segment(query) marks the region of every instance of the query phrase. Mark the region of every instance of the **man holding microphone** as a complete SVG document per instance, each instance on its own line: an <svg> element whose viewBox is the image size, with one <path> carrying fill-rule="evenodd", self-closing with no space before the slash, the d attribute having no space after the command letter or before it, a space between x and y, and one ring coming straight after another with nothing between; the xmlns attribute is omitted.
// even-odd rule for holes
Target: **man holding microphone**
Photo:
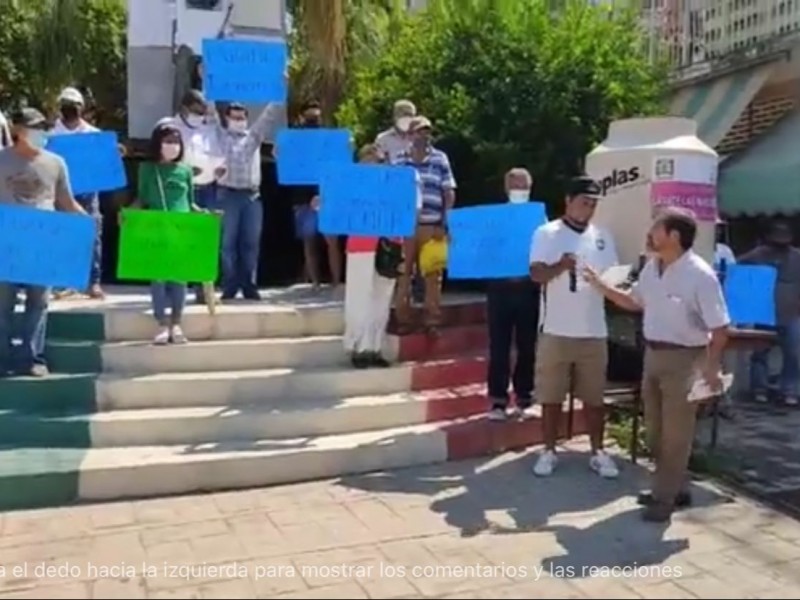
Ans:
<svg viewBox="0 0 800 600"><path fill-rule="evenodd" d="M609 286L590 268L584 268L583 276L604 296L628 311L643 311L643 327L646 346L642 387L649 443L655 464L652 492L639 495L639 502L647 507L643 515L645 520L659 522L668 520L674 509L689 504L687 469L694 438L697 404L689 400L690 391L701 376L712 391L722 391L721 364L728 335L729 317L720 284L713 268L692 249L698 231L694 217L684 211L669 209L658 216L648 235L648 243L653 255L640 274L638 281L629 293Z"/></svg>

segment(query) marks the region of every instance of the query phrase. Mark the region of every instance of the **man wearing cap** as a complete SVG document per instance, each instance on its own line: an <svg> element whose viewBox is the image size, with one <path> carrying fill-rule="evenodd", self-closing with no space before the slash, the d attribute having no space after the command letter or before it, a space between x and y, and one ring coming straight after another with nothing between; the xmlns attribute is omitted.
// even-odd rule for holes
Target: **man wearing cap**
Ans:
<svg viewBox="0 0 800 600"><path fill-rule="evenodd" d="M42 210L55 210L85 214L84 209L75 201L70 188L66 166L62 158L44 149L47 138L47 125L44 116L36 109L26 108L14 113L11 118L13 146L0 150L0 203L16 204ZM0 282L0 377L15 371L25 375L44 376L48 374L44 353L45 346L48 301L50 291L47 287L9 282ZM21 359L18 365L12 364L12 323L17 294L20 289L25 292L26 298L21 335ZM69 260L70 257L54 257L60 260Z"/></svg>
<svg viewBox="0 0 800 600"><path fill-rule="evenodd" d="M538 228L533 236L530 257L532 279L541 285L540 330L536 354L535 377L537 384L536 397L542 405L545 449L539 456L533 471L538 476L550 476L557 463L556 448L563 403L569 392L583 403L591 444L590 468L604 478L615 478L619 474L614 461L603 449L605 417L604 397L608 357L607 340L608 335L603 295L577 275L580 270L587 266L601 273L618 263L613 239L609 232L591 223L602 190L598 183L587 177L577 177L570 182L563 216Z"/></svg>
<svg viewBox="0 0 800 600"><path fill-rule="evenodd" d="M424 245L432 240L443 241L446 236L447 214L455 202L456 184L447 154L431 145L432 125L430 120L423 116L413 118L410 127L412 142L411 147L400 155L393 164L413 167L418 175L418 182L421 189L422 207L419 213L415 238L405 240L405 271L399 278L397 292L397 319L401 329L407 329L410 324L410 308L411 278L418 254ZM440 320L442 269L424 275L425 287L425 326L433 332Z"/></svg>
<svg viewBox="0 0 800 600"><path fill-rule="evenodd" d="M416 107L410 100L402 99L395 103L393 111L393 125L388 129L380 133L376 138L375 143L388 161L390 163L396 162L403 153L409 150L411 143L410 125L412 120L416 115Z"/></svg>
<svg viewBox="0 0 800 600"><path fill-rule="evenodd" d="M199 207L210 210L218 209L216 179L224 173L224 160L219 142L219 137L216 125L212 119L208 117L208 106L202 93L198 90L188 90L183 97L178 113L170 123L180 132L184 145L184 161L193 168L194 178L195 202ZM194 286L197 303L206 304L202 283Z"/></svg>
<svg viewBox="0 0 800 600"><path fill-rule="evenodd" d="M623 308L633 311L643 311L643 331L646 342L642 387L649 442L655 464L652 492L640 494L639 503L647 507L642 517L649 521L667 521L674 509L690 504L687 470L695 433L697 403L688 399L695 382L702 376L710 390L721 391L721 363L728 336L729 317L719 281L713 268L692 250L697 232L697 224L690 212L669 208L658 216L648 235L648 241L654 255L646 264L631 292L623 292L604 283L592 268L585 268L583 275L596 290Z"/></svg>
<svg viewBox="0 0 800 600"><path fill-rule="evenodd" d="M83 111L85 107L85 99L79 90L73 87L67 87L58 95L59 113L51 134L58 135L99 132L99 130L83 119ZM95 193L88 193L75 196L76 201L83 207L86 212L97 220L98 224L89 283L88 295L93 298L100 299L104 297L104 293L101 287L102 267L102 219L99 201L99 195Z"/></svg>

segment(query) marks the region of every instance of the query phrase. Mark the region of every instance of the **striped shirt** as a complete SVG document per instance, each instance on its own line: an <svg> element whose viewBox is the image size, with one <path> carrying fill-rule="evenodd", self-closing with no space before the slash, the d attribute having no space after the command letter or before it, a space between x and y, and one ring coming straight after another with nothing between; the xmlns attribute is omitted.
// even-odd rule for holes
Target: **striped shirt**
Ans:
<svg viewBox="0 0 800 600"><path fill-rule="evenodd" d="M257 194L261 184L260 146L267 138L271 137L281 118L283 107L276 104L268 104L247 132L236 132L222 128L218 123L219 137L219 147L225 159L226 173L219 181L222 186L242 190L250 190Z"/></svg>
<svg viewBox="0 0 800 600"><path fill-rule="evenodd" d="M447 155L442 151L430 146L427 154L421 162L416 162L409 151L402 153L394 164L413 167L417 171L421 188L422 206L419 217L419 222L423 224L432 224L441 222L445 212L444 195L446 191L453 190L457 187Z"/></svg>

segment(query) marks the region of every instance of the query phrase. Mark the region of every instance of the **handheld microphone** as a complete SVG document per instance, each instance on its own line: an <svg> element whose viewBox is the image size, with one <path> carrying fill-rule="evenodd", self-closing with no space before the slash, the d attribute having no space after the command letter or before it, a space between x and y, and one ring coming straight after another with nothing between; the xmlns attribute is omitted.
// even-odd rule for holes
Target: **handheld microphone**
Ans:
<svg viewBox="0 0 800 600"><path fill-rule="evenodd" d="M577 292L577 276L575 267L569 270L569 290L574 293Z"/></svg>

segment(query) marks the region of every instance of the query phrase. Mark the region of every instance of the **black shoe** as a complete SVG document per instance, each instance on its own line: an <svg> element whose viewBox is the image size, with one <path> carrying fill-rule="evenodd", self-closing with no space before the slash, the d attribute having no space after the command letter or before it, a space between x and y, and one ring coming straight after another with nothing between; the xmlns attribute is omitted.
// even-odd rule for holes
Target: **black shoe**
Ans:
<svg viewBox="0 0 800 600"><path fill-rule="evenodd" d="M221 296L221 300L224 301L228 301L233 300L237 297L237 292L229 293L231 292L224 292Z"/></svg>
<svg viewBox="0 0 800 600"><path fill-rule="evenodd" d="M351 363L354 368L359 369L365 369L369 367L371 362L369 357L363 353L353 353L351 359Z"/></svg>
<svg viewBox="0 0 800 600"><path fill-rule="evenodd" d="M247 290L243 292L243 296L246 300L255 301L259 301L263 299L257 289L250 289L252 290Z"/></svg>
<svg viewBox="0 0 800 600"><path fill-rule="evenodd" d="M647 522L660 523L668 522L671 518L674 508L668 504L658 503L652 503L646 507L642 514L642 519Z"/></svg>
<svg viewBox="0 0 800 600"><path fill-rule="evenodd" d="M675 502L675 508L680 509L690 507L692 504L692 497L690 491L680 491L676 497ZM651 491L644 491L639 494L637 498L637 503L642 506L650 506L654 504L654 498Z"/></svg>
<svg viewBox="0 0 800 600"><path fill-rule="evenodd" d="M381 368L387 368L391 367L391 363L383 357L380 353L376 352L377 353L371 353L368 358L369 360L370 366Z"/></svg>

